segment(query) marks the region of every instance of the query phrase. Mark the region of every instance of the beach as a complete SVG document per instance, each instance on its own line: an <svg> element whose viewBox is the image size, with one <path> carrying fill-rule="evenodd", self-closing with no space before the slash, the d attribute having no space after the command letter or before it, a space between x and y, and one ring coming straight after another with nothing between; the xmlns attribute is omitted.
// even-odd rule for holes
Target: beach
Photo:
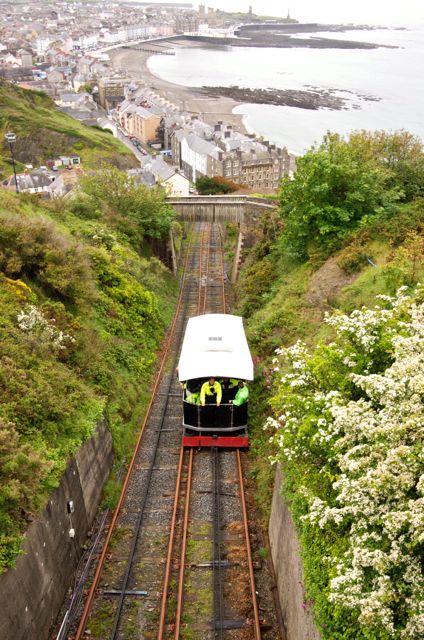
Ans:
<svg viewBox="0 0 424 640"><path fill-rule="evenodd" d="M220 96L214 97L202 95L201 91L194 88L178 85L160 78L152 74L147 65L147 60L154 54L150 52L145 52L134 49L117 49L109 52L110 60L115 70L119 70L133 78L144 86L153 89L156 93L176 106L179 111L197 115L206 123L214 125L218 120L222 120L236 128L243 133L247 132L243 122L243 115L232 113L233 109L242 103L231 98ZM188 41L181 41L173 44L173 48L183 48L196 50L204 47Z"/></svg>
<svg viewBox="0 0 424 640"><path fill-rule="evenodd" d="M197 115L212 126L219 120L226 121L241 131L256 134L296 155L302 155L314 144L318 144L328 130L344 136L355 130L406 130L424 140L424 123L421 112L424 89L424 82L419 62L424 54L424 28L419 25L407 30L376 29L372 33L372 40L381 46L371 49L311 49L307 47L277 48L211 46L188 40L172 41L172 47L176 52L175 56L154 55L153 44L148 43L149 51L119 49L110 53L115 68L137 79L140 85L150 87L180 110ZM349 39L361 42L369 38L368 32L361 29L349 31ZM321 38L335 37L333 32L321 32Z"/></svg>

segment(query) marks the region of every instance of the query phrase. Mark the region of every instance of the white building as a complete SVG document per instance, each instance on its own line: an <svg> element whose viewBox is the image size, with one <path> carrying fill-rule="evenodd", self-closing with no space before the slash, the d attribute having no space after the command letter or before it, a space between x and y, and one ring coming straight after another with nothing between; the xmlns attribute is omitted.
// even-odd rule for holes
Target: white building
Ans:
<svg viewBox="0 0 424 640"><path fill-rule="evenodd" d="M221 159L222 153L218 146L200 137L194 133L190 132L182 137L181 144L181 165L186 175L192 182L196 181L198 177L205 175L217 175L219 171L214 171L213 162Z"/></svg>
<svg viewBox="0 0 424 640"><path fill-rule="evenodd" d="M74 50L84 50L88 49L93 48L98 44L99 39L97 34L89 34L85 35L81 35L78 39L73 39L71 48Z"/></svg>

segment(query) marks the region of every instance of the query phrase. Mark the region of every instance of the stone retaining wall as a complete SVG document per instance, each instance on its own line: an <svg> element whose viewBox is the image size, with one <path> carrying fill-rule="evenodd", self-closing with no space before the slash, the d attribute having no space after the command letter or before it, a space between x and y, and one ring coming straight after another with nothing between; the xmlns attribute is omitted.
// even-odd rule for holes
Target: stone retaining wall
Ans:
<svg viewBox="0 0 424 640"><path fill-rule="evenodd" d="M280 494L281 478L281 470L277 468L269 527L269 535L273 562L277 581L279 597L288 640L320 640L321 636L316 628L310 607L306 601L303 585L304 583L302 561L300 555L298 536L287 505Z"/></svg>
<svg viewBox="0 0 424 640"><path fill-rule="evenodd" d="M68 589L81 554L81 549L96 513L103 486L109 474L112 463L112 438L104 423L100 424L95 436L84 444L68 466L59 486L52 495L44 510L29 527L26 533L24 545L24 555L18 556L16 567L0 575L0 640L44 640L48 638L50 628L55 621ZM68 513L67 501L73 501L75 510L72 514ZM75 531L75 538L70 538L69 531L72 527Z"/></svg>

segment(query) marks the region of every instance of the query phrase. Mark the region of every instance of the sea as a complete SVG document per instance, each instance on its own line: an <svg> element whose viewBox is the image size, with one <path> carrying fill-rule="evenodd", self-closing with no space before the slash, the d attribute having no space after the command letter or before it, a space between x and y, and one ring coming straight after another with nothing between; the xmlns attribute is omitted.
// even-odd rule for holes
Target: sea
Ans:
<svg viewBox="0 0 424 640"><path fill-rule="evenodd" d="M390 46L374 49L246 48L228 47L176 48L176 56L152 56L147 64L153 74L176 84L193 87L210 86L235 86L265 89L269 88L306 90L314 88L330 90L346 100L343 110L320 109L316 111L292 107L252 104L242 104L233 111L242 114L247 130L287 148L294 154L303 155L313 144L319 144L327 130L345 135L354 130L406 130L424 140L424 23L402 28L380 28L369 30L354 30L341 33L318 33L323 37L369 42Z"/></svg>

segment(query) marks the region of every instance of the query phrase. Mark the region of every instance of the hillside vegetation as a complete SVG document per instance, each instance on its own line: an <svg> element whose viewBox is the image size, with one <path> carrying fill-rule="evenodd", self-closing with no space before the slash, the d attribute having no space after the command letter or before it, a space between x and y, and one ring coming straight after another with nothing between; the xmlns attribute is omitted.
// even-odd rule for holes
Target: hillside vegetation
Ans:
<svg viewBox="0 0 424 640"><path fill-rule="evenodd" d="M5 175L11 174L10 152L3 135L8 131L12 131L18 136L13 148L18 170L22 169L24 164L28 163L36 166L45 164L47 160L71 153L75 153L81 156L84 168L97 168L103 163L113 164L123 169L137 165L134 157L126 147L109 133L93 127L86 126L62 112L58 111L50 97L41 92L22 89L0 78L0 178L2 170Z"/></svg>
<svg viewBox="0 0 424 640"><path fill-rule="evenodd" d="M12 565L20 549L23 532L59 481L71 455L92 435L99 420L106 420L113 437L117 466L122 464L148 399L150 378L162 337L171 317L176 293L176 281L160 261L151 255L149 238L167 238L173 212L165 205L163 193L128 183L125 204L128 210L125 218L122 201L110 199L105 185L103 194L96 194L95 189L109 179L121 184L127 182L127 176L112 168L98 175L96 185L88 177L77 200L66 202L59 200L43 204L35 198L1 191L0 206L0 571Z"/></svg>
<svg viewBox="0 0 424 640"><path fill-rule="evenodd" d="M324 640L357 640L416 639L424 636L422 560L424 536L423 441L424 419L424 293L422 285L424 274L424 155L421 143L405 132L391 134L358 132L346 140L331 134L299 160L295 179L282 181L279 211L264 218L259 240L246 259L238 290L238 311L248 317L248 333L259 362L259 375L254 387L253 448L257 460L253 471L259 482L259 498L268 505L273 473L270 460L281 464L284 477L283 490L299 532L305 571L305 607L311 607Z"/></svg>

